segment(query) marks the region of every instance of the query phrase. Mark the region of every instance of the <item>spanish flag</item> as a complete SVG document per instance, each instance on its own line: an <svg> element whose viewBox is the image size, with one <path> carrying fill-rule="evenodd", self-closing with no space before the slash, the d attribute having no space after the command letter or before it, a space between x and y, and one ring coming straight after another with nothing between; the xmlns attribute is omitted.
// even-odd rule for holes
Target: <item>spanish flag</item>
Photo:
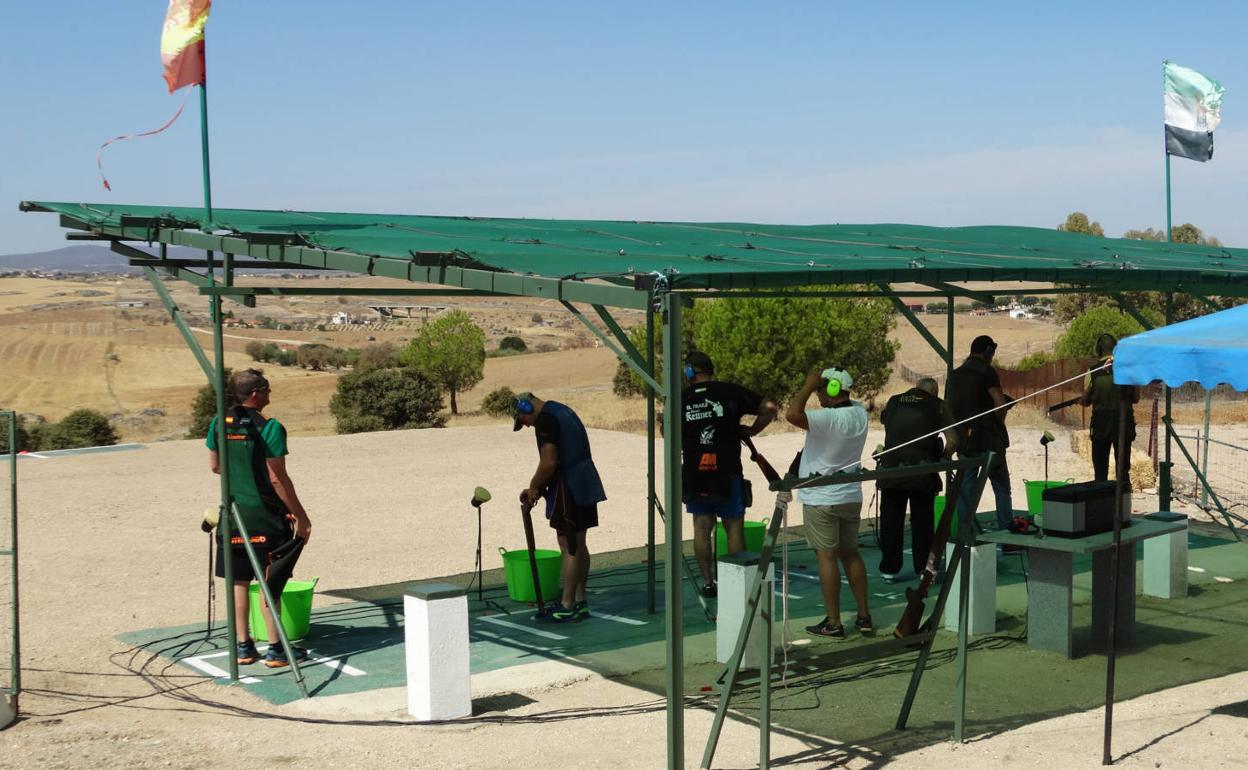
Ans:
<svg viewBox="0 0 1248 770"><path fill-rule="evenodd" d="M170 0L161 38L161 55L165 78L170 93L188 85L202 85L205 79L204 31L212 0Z"/></svg>

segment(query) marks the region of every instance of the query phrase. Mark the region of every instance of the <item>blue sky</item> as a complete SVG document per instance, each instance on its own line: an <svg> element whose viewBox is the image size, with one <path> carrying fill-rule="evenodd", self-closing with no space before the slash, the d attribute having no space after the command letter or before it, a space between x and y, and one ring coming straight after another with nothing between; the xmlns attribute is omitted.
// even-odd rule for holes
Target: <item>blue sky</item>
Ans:
<svg viewBox="0 0 1248 770"><path fill-rule="evenodd" d="M464 3L216 0L207 32L214 204L218 206L501 216L788 222L904 222L937 225L1002 224L1054 226L1071 210L1084 210L1115 236L1130 228L1164 225L1161 59L1169 58L1220 80L1228 91L1212 163L1174 160L1174 223L1192 221L1230 245L1248 246L1248 58L1242 54L1248 3L1204 2L1177 13L1174 3L1126 2L659 3L655 2ZM157 127L174 112L186 92L165 93L158 50L163 0L54 3L5 3L0 15L0 254L58 248L65 242L53 216L17 213L20 199L195 205L202 203L197 95L174 127L160 136L112 145L104 157L113 192L102 190L93 162L98 145L113 135Z"/></svg>

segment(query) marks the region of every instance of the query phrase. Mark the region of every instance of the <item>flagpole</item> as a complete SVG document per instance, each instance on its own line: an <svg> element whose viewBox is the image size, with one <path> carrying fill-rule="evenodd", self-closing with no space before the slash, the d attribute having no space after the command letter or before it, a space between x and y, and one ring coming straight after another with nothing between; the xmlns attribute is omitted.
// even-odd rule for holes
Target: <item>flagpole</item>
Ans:
<svg viewBox="0 0 1248 770"><path fill-rule="evenodd" d="M202 171L204 202L207 228L210 232L213 228L213 213L211 189L210 159L208 129L208 108L206 92L206 72L205 79L200 85L201 139Z"/></svg>
<svg viewBox="0 0 1248 770"><path fill-rule="evenodd" d="M1165 187L1166 209L1166 238L1167 242L1172 242L1171 188L1171 157L1167 146L1165 145L1163 136L1163 146L1165 154ZM1165 93L1166 79L1166 68L1168 64L1168 60L1163 59L1163 94Z"/></svg>

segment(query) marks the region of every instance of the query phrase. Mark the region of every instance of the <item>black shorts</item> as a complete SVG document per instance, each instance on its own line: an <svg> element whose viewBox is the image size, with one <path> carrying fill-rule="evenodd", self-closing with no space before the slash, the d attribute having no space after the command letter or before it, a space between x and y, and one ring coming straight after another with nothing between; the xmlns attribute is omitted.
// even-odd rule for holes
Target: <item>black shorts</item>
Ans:
<svg viewBox="0 0 1248 770"><path fill-rule="evenodd" d="M252 548L262 569L267 569L274 559L279 548L287 544L293 538L289 536L281 537L265 536L266 542L254 542L258 537L253 535L253 541ZM258 579L244 549L240 543L232 547L232 564L235 582L248 582ZM215 559L215 576L225 578L223 550L218 539L218 546Z"/></svg>
<svg viewBox="0 0 1248 770"><path fill-rule="evenodd" d="M547 509L546 513L550 526L559 533L582 532L590 528L598 526L598 513L596 503L585 506L576 504L568 493L565 485L560 478L547 492Z"/></svg>

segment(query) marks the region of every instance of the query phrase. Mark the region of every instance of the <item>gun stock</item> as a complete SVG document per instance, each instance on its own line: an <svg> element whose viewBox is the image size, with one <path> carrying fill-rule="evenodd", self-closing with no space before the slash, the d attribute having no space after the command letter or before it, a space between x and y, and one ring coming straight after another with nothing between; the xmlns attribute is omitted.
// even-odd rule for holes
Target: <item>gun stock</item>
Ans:
<svg viewBox="0 0 1248 770"><path fill-rule="evenodd" d="M1051 414L1082 402L1082 396L1079 396L1063 401L1048 408L1047 412Z"/></svg>
<svg viewBox="0 0 1248 770"><path fill-rule="evenodd" d="M531 573L539 615L544 614L545 609L539 571L537 565L535 552L536 548L534 531L532 522L531 511L533 505L529 503L521 503L521 510L522 520L528 553Z"/></svg>
<svg viewBox="0 0 1248 770"><path fill-rule="evenodd" d="M778 482L781 478L780 474L774 469L762 454L758 452L750 437L743 435L741 439L744 444L750 451L750 459L757 464L769 483Z"/></svg>
<svg viewBox="0 0 1248 770"><path fill-rule="evenodd" d="M950 524L957 512L956 508L963 477L962 473L956 473L950 483L947 498L949 503L933 535L931 548L925 568L921 576L918 588L908 587L906 591L907 604L893 632L894 637L901 638L914 635L920 631L924 610L924 602L936 577L941 556L944 552L950 533Z"/></svg>

